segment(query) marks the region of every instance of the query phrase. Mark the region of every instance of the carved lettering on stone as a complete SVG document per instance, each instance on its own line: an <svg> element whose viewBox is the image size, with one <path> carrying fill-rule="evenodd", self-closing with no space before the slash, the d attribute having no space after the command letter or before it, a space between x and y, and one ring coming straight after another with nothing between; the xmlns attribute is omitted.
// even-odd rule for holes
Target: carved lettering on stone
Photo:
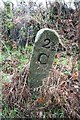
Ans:
<svg viewBox="0 0 80 120"><path fill-rule="evenodd" d="M30 86L30 88L34 88L38 87L42 85L42 80L47 77L51 68L54 58L54 56L56 52L56 48L58 44L60 39L59 40L59 36L56 31L46 28L42 29L37 33L35 40L35 43L32 56L30 64L30 66L28 78L28 82Z"/></svg>

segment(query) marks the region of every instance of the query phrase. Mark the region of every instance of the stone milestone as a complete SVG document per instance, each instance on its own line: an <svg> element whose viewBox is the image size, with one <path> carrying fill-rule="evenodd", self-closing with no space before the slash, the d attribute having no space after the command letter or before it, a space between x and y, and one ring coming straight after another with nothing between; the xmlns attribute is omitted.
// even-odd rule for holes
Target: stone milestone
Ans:
<svg viewBox="0 0 80 120"><path fill-rule="evenodd" d="M58 33L54 30L52 30L48 28L44 28L44 29L39 30L37 34L35 39L35 43L32 56L30 64L28 79L28 83L30 87L30 88L34 88L38 87L42 85L42 80L47 77L48 77L49 72L52 66L52 65L56 51L57 46L60 40Z"/></svg>

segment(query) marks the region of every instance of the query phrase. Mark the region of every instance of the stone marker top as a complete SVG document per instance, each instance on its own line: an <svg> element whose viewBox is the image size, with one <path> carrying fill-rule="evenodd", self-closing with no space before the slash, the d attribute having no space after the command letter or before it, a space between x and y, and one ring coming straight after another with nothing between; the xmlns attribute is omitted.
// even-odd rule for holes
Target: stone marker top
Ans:
<svg viewBox="0 0 80 120"><path fill-rule="evenodd" d="M58 37L60 44L61 42L60 38L58 34L55 30L53 30L48 28L44 28L38 31L35 39L35 44L38 40L39 38L40 40L41 34L42 34L47 31L53 32L55 36L56 35Z"/></svg>

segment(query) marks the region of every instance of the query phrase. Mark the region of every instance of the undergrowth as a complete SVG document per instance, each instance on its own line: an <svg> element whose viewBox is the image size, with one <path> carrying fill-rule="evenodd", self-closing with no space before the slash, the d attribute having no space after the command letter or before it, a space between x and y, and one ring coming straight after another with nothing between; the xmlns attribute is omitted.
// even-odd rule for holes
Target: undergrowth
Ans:
<svg viewBox="0 0 80 120"><path fill-rule="evenodd" d="M64 90L66 83L66 82L73 81L77 81L78 74L78 70L77 55L74 60L73 58L75 57L71 56L69 56L65 53L67 52L60 52L56 54L54 59L53 60L53 64L52 71L48 79L46 82L47 88L43 83L44 88L41 88L43 92L45 89L46 91L49 96L46 96L44 92L43 93L44 97L39 97L38 100L35 96L35 92L34 95L30 96L32 100L30 102L28 101L24 101L22 107L18 105L15 101L15 99L13 100L13 98L17 96L15 96L16 92L13 90L14 92L14 96L13 94L11 99L10 97L9 90L11 88L13 89L15 85L16 85L16 81L18 81L19 80L18 76L19 78L18 74L22 72L25 67L30 61L31 53L32 55L33 46L27 46L26 48L22 48L14 49L14 47L11 51L8 47L7 50L1 51L2 53L0 57L1 70L2 82L2 87L3 91L2 96L2 110L1 114L2 118L10 118L27 118L25 117L32 118L39 118L37 117L44 118L65 118L65 116L67 117L64 107L63 107L67 99L64 97L68 97L64 95L67 95L71 93L68 93L69 89L71 89L72 88L68 88L68 92L66 87L66 90ZM58 92L62 89L63 91L63 93L59 93L59 95L61 95L59 99ZM11 83L13 82L11 81L12 79L14 75L15 77L13 85ZM54 86L53 84L52 86L52 82L48 81L49 79L51 80L52 78ZM14 103L10 103L12 98ZM72 63L74 66L73 71L72 68ZM31 107L32 105L33 107L35 110L34 111ZM73 87L78 87L77 85ZM24 80L22 79L20 80L22 81ZM6 103L6 99L7 97L7 101ZM37 108L35 109L35 107L39 107ZM19 88L20 89L19 87L17 90L17 92ZM30 108L32 109L28 109L28 108ZM51 74L56 74L54 75ZM59 102L62 101L61 103ZM69 87L68 85L67 87ZM63 102L64 100L64 104ZM30 107L28 107L29 105ZM16 87L17 89L17 86ZM37 105L39 106L36 106Z"/></svg>

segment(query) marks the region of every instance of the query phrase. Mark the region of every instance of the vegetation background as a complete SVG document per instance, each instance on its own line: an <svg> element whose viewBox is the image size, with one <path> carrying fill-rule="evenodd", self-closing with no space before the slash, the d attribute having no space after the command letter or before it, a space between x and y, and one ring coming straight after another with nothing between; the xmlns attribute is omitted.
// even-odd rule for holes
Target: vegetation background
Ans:
<svg viewBox="0 0 80 120"><path fill-rule="evenodd" d="M4 2L3 0L2 1L4 5L4 9L0 8L0 79L1 84L0 86L0 90L2 87L2 93L0 98L2 101L1 106L2 104L2 108L0 112L1 118L3 118L6 120L6 118L36 118L34 119L41 118L46 118L44 119L53 118L74 118L80 119L80 71L79 67L80 61L80 47L79 49L80 41L80 21L79 23L80 17L80 1L74 2L75 9L73 9L69 4L69 6L64 2L60 2L56 1L52 2L49 1L45 3L45 8L42 3L37 4L36 2L31 1L31 0L26 3L25 0L21 1L22 2L17 2L17 7L15 8L13 3L8 1ZM35 37L38 31L42 28L47 28L45 27L50 28L56 30L59 34L62 41L63 45L59 43L56 50L57 52L54 59L53 58L53 63L52 68L48 76L40 87L34 90L40 93L37 97L34 91L34 95L31 95L30 89L28 85L27 84L27 76L29 72L29 68L28 64L30 60L32 53Z"/></svg>

